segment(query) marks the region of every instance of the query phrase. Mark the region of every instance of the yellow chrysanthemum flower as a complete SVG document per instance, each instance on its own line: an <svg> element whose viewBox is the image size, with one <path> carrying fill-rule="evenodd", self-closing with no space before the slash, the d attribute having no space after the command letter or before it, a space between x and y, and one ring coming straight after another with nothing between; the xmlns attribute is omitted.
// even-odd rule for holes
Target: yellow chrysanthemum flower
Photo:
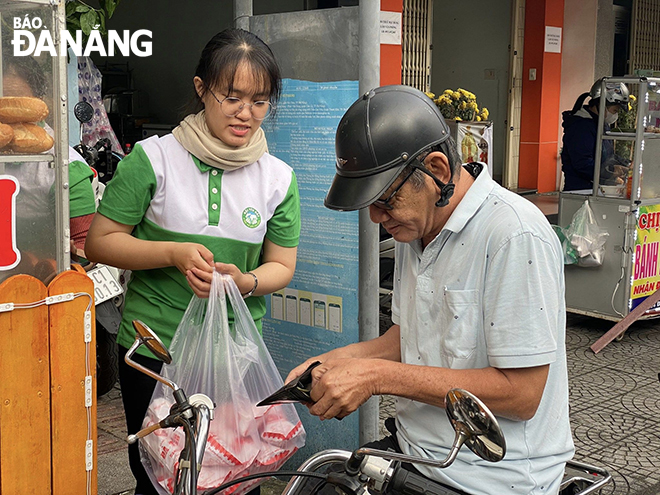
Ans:
<svg viewBox="0 0 660 495"><path fill-rule="evenodd" d="M453 98L457 100L459 100L461 95L460 94L458 91L454 91L452 94Z"/></svg>
<svg viewBox="0 0 660 495"><path fill-rule="evenodd" d="M453 119L456 121L461 121L463 120L459 117L457 116Z"/></svg>
<svg viewBox="0 0 660 495"><path fill-rule="evenodd" d="M631 99L634 103L637 99L634 95L630 94L632 95L629 95L630 101Z"/></svg>
<svg viewBox="0 0 660 495"><path fill-rule="evenodd" d="M478 122L482 120L480 116L478 114L476 117L476 121Z"/></svg>
<svg viewBox="0 0 660 495"><path fill-rule="evenodd" d="M435 94L431 92L425 92L425 95L431 99L433 100L435 98Z"/></svg>

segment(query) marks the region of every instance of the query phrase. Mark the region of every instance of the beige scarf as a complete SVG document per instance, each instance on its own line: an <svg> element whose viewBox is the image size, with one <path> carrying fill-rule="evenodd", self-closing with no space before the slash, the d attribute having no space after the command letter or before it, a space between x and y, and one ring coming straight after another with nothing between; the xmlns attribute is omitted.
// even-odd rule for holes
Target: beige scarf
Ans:
<svg viewBox="0 0 660 495"><path fill-rule="evenodd" d="M230 146L212 135L207 125L204 110L196 114L188 115L172 132L177 141L190 153L209 166L228 171L235 170L255 162L268 150L264 132L260 127L245 146L237 147Z"/></svg>

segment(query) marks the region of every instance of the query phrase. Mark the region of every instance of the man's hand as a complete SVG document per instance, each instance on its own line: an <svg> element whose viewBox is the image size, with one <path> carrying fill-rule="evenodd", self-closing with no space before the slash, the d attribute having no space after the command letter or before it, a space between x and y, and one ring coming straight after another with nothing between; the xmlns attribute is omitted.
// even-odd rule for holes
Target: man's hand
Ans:
<svg viewBox="0 0 660 495"><path fill-rule="evenodd" d="M312 387L310 395L315 404L308 405L309 412L322 420L336 417L340 419L350 414L356 410L373 395L377 393L373 377L375 376L374 370L380 360L366 359L329 359L312 370Z"/></svg>
<svg viewBox="0 0 660 495"><path fill-rule="evenodd" d="M311 357L290 371L284 382L287 383L301 375L314 362L318 361L322 363L331 359L342 359L354 357L347 346L332 350L326 353L317 356Z"/></svg>

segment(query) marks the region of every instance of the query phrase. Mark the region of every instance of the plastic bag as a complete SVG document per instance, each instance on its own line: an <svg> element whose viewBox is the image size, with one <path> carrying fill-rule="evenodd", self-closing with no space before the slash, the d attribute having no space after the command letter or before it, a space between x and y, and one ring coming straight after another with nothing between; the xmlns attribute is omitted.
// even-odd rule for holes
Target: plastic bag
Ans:
<svg viewBox="0 0 660 495"><path fill-rule="evenodd" d="M568 228L563 228L556 225L552 225L553 229L557 235L560 241L562 248L564 263L566 265L577 264L578 260L578 256L575 250L568 239L566 231L567 232Z"/></svg>
<svg viewBox="0 0 660 495"><path fill-rule="evenodd" d="M91 121L83 124L83 143L92 147L102 138L107 138L111 141L112 150L124 156L124 152L110 123L103 102L101 94L101 89L102 75L90 57L78 57L78 88L80 101L85 101L91 104L94 110L94 115Z"/></svg>
<svg viewBox="0 0 660 495"><path fill-rule="evenodd" d="M261 337L233 279L214 272L209 299L193 297L173 338L170 348L172 363L163 367L162 374L177 384L190 396L195 393L203 393L210 397L216 405L198 481L198 490L205 490L249 474L277 470L298 449L304 446L305 432L293 404L256 407L257 403L281 387L283 382ZM147 472L160 493L172 493L179 455L185 443L182 428L158 430L140 440L141 458ZM174 401L170 388L158 382L142 426L147 427L167 416ZM241 494L265 480L259 479L231 487L225 492ZM233 324L229 324L227 316L227 298L232 306L235 317Z"/></svg>
<svg viewBox="0 0 660 495"><path fill-rule="evenodd" d="M577 254L577 262L578 266L587 267L602 266L605 252L605 243L609 234L597 224L595 216L589 205L588 200L585 200L584 204L577 210L573 217L569 226L566 230L566 235L571 245Z"/></svg>

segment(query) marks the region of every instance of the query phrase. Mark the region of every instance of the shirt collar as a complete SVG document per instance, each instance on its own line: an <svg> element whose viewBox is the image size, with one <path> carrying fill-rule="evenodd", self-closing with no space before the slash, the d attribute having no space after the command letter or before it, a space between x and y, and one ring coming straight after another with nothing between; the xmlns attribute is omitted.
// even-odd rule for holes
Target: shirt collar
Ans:
<svg viewBox="0 0 660 495"><path fill-rule="evenodd" d="M494 187L494 183L486 167L485 166L458 204L442 230L448 230L455 233L460 232L474 215L484 202Z"/></svg>
<svg viewBox="0 0 660 495"><path fill-rule="evenodd" d="M204 163L195 156L191 154L193 161L200 171L200 172L205 173L211 170L216 169L217 171L217 168L208 165Z"/></svg>

